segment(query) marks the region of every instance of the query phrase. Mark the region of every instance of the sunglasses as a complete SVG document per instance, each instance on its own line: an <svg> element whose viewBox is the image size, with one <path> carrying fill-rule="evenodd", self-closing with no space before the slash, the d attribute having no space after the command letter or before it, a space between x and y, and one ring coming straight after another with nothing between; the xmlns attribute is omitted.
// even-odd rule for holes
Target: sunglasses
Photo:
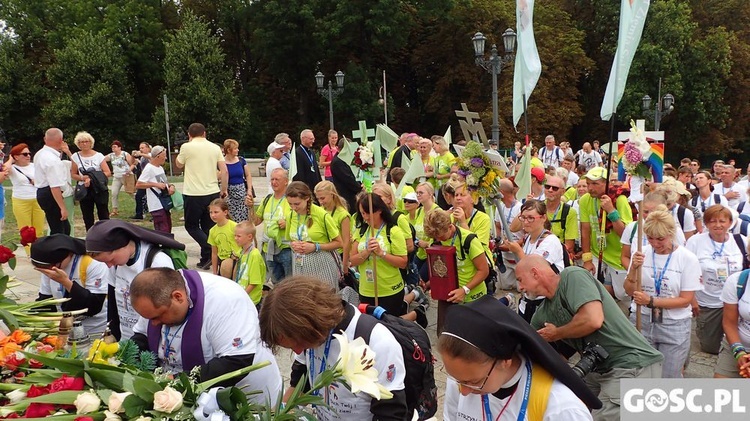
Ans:
<svg viewBox="0 0 750 421"><path fill-rule="evenodd" d="M24 156L28 157L31 157L31 153L29 152L25 152L18 154Z"/></svg>
<svg viewBox="0 0 750 421"><path fill-rule="evenodd" d="M561 188L557 186L548 185L544 185L545 189L548 189L556 192L560 190Z"/></svg>
<svg viewBox="0 0 750 421"><path fill-rule="evenodd" d="M414 204L419 203L415 200L405 199L402 201L405 203Z"/></svg>

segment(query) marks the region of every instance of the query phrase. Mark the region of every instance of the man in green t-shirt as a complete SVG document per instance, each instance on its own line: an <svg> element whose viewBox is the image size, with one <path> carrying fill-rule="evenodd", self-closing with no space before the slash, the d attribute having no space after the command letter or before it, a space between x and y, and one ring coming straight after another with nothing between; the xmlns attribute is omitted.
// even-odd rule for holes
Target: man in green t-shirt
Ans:
<svg viewBox="0 0 750 421"><path fill-rule="evenodd" d="M624 281L628 270L622 266L620 257L622 246L620 242L620 238L626 225L632 222L632 212L627 197L623 195L617 196L614 202L606 193L607 170L602 167L595 167L587 172L584 176L587 180L588 192L579 201L579 210L581 226L581 240L583 267L597 277L599 266L599 259L602 259L601 272L606 290L620 301L621 308L625 311L630 301L624 289Z"/></svg>
<svg viewBox="0 0 750 421"><path fill-rule="evenodd" d="M594 363L593 369L583 377L587 384L603 403L602 409L592 411L594 420L619 420L620 378L661 378L662 354L651 346L622 313L614 300L601 284L586 270L575 266L567 267L558 275L543 257L538 255L527 255L516 266L516 275L520 290L532 297L541 297L545 298L532 317L531 324L543 338L550 342L561 341L581 354L582 363L589 355ZM600 346L609 356L592 350L592 346Z"/></svg>

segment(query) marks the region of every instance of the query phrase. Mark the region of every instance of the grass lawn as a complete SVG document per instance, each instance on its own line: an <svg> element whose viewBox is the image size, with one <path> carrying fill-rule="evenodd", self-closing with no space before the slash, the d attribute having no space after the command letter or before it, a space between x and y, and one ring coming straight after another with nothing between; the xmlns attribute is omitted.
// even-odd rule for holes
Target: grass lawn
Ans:
<svg viewBox="0 0 750 421"><path fill-rule="evenodd" d="M19 244L19 230L13 210L11 197L12 193L12 184L7 180L3 184L5 191L5 219L2 238L4 244ZM143 216L147 219L141 220L133 220L129 218L135 215L135 203L134 196L121 191L119 195L119 204L118 211L119 215L112 218L118 218L144 227L153 229L153 224L148 213ZM76 204L72 222L74 227L74 236L83 238L85 235L85 227L79 205ZM183 211L173 209L171 212L173 226L184 226L184 221L182 219L184 215ZM182 177L169 177L169 183L182 182ZM111 197L109 203L109 210L111 213Z"/></svg>

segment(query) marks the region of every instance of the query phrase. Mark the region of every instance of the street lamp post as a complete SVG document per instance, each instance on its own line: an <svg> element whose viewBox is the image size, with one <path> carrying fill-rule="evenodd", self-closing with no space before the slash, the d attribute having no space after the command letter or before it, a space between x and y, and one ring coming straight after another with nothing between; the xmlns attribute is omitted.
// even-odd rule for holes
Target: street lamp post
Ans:
<svg viewBox="0 0 750 421"><path fill-rule="evenodd" d="M642 106L644 113L647 117L651 117L652 112L653 114L655 127L655 131L659 131L661 119L670 113L674 110L674 103L675 101L674 96L668 93L661 98L661 79L660 77L657 100L653 112L651 109L651 105L652 99L649 95L645 95L642 99Z"/></svg>
<svg viewBox="0 0 750 421"><path fill-rule="evenodd" d="M475 63L487 71L492 74L493 89L492 91L493 111L492 140L499 141L498 104L498 98L497 77L500 73L503 66L509 63L513 60L516 41L516 34L512 29L508 28L502 35L505 55L499 57L497 48L495 44L492 45L489 58L484 57L485 44L486 38L481 32L477 32L472 39L475 56Z"/></svg>
<svg viewBox="0 0 750 421"><path fill-rule="evenodd" d="M328 81L327 87L324 86L325 78L324 74L319 71L315 76L318 93L325 98L327 96L329 104L329 125L331 130L334 130L333 104L333 98L337 97L344 90L344 73L339 70L335 75L336 83L336 87L334 88L331 80Z"/></svg>

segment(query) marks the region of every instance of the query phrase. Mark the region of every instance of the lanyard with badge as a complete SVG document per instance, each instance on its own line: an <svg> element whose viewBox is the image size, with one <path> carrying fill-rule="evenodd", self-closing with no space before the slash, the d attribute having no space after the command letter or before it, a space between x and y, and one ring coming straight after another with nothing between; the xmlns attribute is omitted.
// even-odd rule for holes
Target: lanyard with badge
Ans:
<svg viewBox="0 0 750 421"><path fill-rule="evenodd" d="M525 366L527 372L527 376L524 389L524 393L517 419L517 421L522 421L526 419L526 414L528 406L532 373L530 360L527 359ZM483 421L493 421L488 395L482 395L483 411ZM499 420L506 409L512 400L515 394L515 390L508 399L495 420L495 421Z"/></svg>
<svg viewBox="0 0 750 421"><path fill-rule="evenodd" d="M302 149L305 153L310 163L311 167L311 172L315 172L314 159L314 155L312 152L308 152L308 150L306 147L302 146Z"/></svg>
<svg viewBox="0 0 750 421"><path fill-rule="evenodd" d="M655 297L659 297L660 295L662 284L663 279L666 272L672 256L674 248L669 254L665 263L660 273L657 273L656 258L655 260L656 253L652 250L653 277L655 292ZM652 307L652 323L663 323L663 316L662 309L657 307Z"/></svg>
<svg viewBox="0 0 750 421"><path fill-rule="evenodd" d="M325 371L327 364L327 359L329 354L330 348L332 341L332 334L333 330L331 330L325 343L323 355L321 359L321 365L319 370L316 374L315 369L315 358L314 349L310 348L308 352L309 356L309 378L310 384L314 384L315 378L321 375ZM328 404L328 387L326 387L326 391L325 398L326 404ZM318 396L319 394L319 390L314 390L312 393L313 395Z"/></svg>
<svg viewBox="0 0 750 421"><path fill-rule="evenodd" d="M75 254L72 261L71 266L69 273L69 278L73 283L74 281L74 275L76 267L80 258L80 255ZM60 294L61 297L65 297L66 292L62 284L59 284L59 288Z"/></svg>
<svg viewBox="0 0 750 421"><path fill-rule="evenodd" d="M172 345L174 340L182 329L187 323L194 307L189 307L188 311L184 321L178 327L174 333L171 339L169 338L170 334L171 326L165 326L164 341L165 345L164 354L164 360L171 364L174 362L170 361L170 357L173 352L172 349ZM174 352L176 355L176 350Z"/></svg>
<svg viewBox="0 0 750 421"><path fill-rule="evenodd" d="M304 221L300 222L300 214L297 214L297 240L303 241L303 232L305 237L307 237L307 222L310 215L305 215ZM304 262L304 254L300 253L295 253L295 262L298 266L302 266Z"/></svg>
<svg viewBox="0 0 750 421"><path fill-rule="evenodd" d="M366 237L368 241L365 242L365 249L367 248L367 244L371 238L376 238L380 243L380 235L383 229L387 225L383 222L374 236L370 235L370 238ZM374 273L372 267L365 269L366 281L372 283L374 282ZM371 227L368 227L368 232L372 235ZM384 248L384 243L385 242L381 243L381 248ZM376 262L372 264L378 264ZM371 256L368 256L368 260L369 258Z"/></svg>
<svg viewBox="0 0 750 421"><path fill-rule="evenodd" d="M729 275L731 271L729 257L724 255L724 248L726 244L729 240L722 242L720 248L717 248L716 244L711 237L708 238L711 240L714 251L712 254L712 260L715 262L716 266L717 281L723 285Z"/></svg>

